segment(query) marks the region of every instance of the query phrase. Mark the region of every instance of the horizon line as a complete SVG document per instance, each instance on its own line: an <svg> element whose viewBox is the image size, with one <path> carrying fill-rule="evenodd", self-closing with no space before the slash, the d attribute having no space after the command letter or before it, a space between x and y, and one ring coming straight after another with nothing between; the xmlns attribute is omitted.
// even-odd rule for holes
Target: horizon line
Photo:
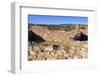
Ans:
<svg viewBox="0 0 100 76"><path fill-rule="evenodd" d="M79 24L84 25L89 25L87 24L80 24L82 23L78 24L71 23L61 24L51 24L47 23L49 24L45 24L37 23L39 24L35 23L27 23L30 24L35 24L39 25L37 24L44 25L65 25L69 24L76 25L81 25Z"/></svg>

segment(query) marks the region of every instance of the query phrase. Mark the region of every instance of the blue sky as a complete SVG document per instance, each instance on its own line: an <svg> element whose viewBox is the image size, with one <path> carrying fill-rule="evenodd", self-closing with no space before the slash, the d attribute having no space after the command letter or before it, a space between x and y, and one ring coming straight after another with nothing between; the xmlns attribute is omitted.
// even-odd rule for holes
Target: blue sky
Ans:
<svg viewBox="0 0 100 76"><path fill-rule="evenodd" d="M88 17L72 16L52 16L48 15L50 16L46 15L28 15L28 23L39 24L88 24Z"/></svg>

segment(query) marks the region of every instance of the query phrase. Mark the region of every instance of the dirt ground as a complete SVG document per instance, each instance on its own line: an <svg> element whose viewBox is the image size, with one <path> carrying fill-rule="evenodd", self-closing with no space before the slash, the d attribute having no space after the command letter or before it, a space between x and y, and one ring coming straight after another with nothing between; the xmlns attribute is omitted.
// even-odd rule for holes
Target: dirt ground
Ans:
<svg viewBox="0 0 100 76"><path fill-rule="evenodd" d="M87 35L88 35L88 27L86 26L82 26L85 28L82 28L78 27L74 29L69 31L59 30L50 30L46 27L38 26L33 26L28 30L30 30L40 36L45 40L45 42L39 43L32 42L28 42L28 59L29 61L36 60L52 60L67 59L85 59L83 58L87 59L88 57L88 40L84 41L77 41L73 39L74 36L81 31L82 32Z"/></svg>

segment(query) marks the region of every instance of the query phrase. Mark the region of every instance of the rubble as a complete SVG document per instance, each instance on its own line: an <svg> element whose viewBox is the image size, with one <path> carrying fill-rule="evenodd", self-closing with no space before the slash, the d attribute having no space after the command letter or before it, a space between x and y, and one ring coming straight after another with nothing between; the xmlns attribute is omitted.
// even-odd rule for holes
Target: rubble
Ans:
<svg viewBox="0 0 100 76"><path fill-rule="evenodd" d="M77 30L66 31L56 30L51 30L51 31L45 27L45 31L44 29L39 27L37 28L35 28L35 25L30 32L30 29L28 32L28 59L29 61L38 60L53 60L68 59L82 59L86 58L87 60L88 56L88 41L87 28L86 30L87 26L84 30L84 31L81 32L77 32Z"/></svg>

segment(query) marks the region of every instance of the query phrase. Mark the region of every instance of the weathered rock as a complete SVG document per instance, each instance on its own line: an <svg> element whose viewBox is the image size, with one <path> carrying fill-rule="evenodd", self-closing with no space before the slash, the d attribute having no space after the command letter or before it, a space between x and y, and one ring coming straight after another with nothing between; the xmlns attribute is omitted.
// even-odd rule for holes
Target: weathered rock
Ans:
<svg viewBox="0 0 100 76"><path fill-rule="evenodd" d="M74 56L73 59L80 59L82 57L80 56Z"/></svg>
<svg viewBox="0 0 100 76"><path fill-rule="evenodd" d="M47 58L47 60L56 60L56 58L54 57L51 57Z"/></svg>
<svg viewBox="0 0 100 76"><path fill-rule="evenodd" d="M69 57L69 54L64 54L64 57Z"/></svg>
<svg viewBox="0 0 100 76"><path fill-rule="evenodd" d="M64 59L65 58L64 55L59 55L58 54L57 59Z"/></svg>
<svg viewBox="0 0 100 76"><path fill-rule="evenodd" d="M56 60L56 58L54 57L55 56L49 55L47 59L48 60Z"/></svg>
<svg viewBox="0 0 100 76"><path fill-rule="evenodd" d="M28 51L32 51L32 47L28 47Z"/></svg>
<svg viewBox="0 0 100 76"><path fill-rule="evenodd" d="M64 54L68 53L68 51L67 47L61 46L61 50Z"/></svg>
<svg viewBox="0 0 100 76"><path fill-rule="evenodd" d="M33 57L32 55L32 60L36 60L37 56L35 54Z"/></svg>
<svg viewBox="0 0 100 76"><path fill-rule="evenodd" d="M81 51L87 51L87 49L85 48L81 48Z"/></svg>
<svg viewBox="0 0 100 76"><path fill-rule="evenodd" d="M39 47L34 45L32 49L32 50L38 52L36 51L41 51Z"/></svg>
<svg viewBox="0 0 100 76"><path fill-rule="evenodd" d="M56 55L64 55L62 51L60 50L59 49L56 53L58 54Z"/></svg>
<svg viewBox="0 0 100 76"><path fill-rule="evenodd" d="M54 56L57 60L57 56L58 56L56 52L54 55Z"/></svg>
<svg viewBox="0 0 100 76"><path fill-rule="evenodd" d="M83 57L81 58L87 58L88 57L88 53L84 51L80 51L79 54L81 56Z"/></svg>
<svg viewBox="0 0 100 76"><path fill-rule="evenodd" d="M87 49L88 48L88 44L84 44L84 46L83 47Z"/></svg>
<svg viewBox="0 0 100 76"><path fill-rule="evenodd" d="M32 55L29 55L28 57L28 61L29 59L30 61L33 59Z"/></svg>
<svg viewBox="0 0 100 76"><path fill-rule="evenodd" d="M48 52L53 51L53 46L49 46L45 48L44 51L50 51Z"/></svg>
<svg viewBox="0 0 100 76"><path fill-rule="evenodd" d="M82 42L78 41L75 41L74 44L80 44Z"/></svg>
<svg viewBox="0 0 100 76"><path fill-rule="evenodd" d="M71 57L75 55L76 53L76 49L73 45L68 52L69 52L69 56Z"/></svg>
<svg viewBox="0 0 100 76"><path fill-rule="evenodd" d="M64 50L64 49L60 50L64 53L62 54L67 54L69 52Z"/></svg>
<svg viewBox="0 0 100 76"><path fill-rule="evenodd" d="M35 52L33 51L29 51L30 55L35 56Z"/></svg>
<svg viewBox="0 0 100 76"><path fill-rule="evenodd" d="M38 52L37 56L37 60L45 60L45 53L41 52Z"/></svg>
<svg viewBox="0 0 100 76"><path fill-rule="evenodd" d="M54 56L55 55L55 51L51 51L53 52L50 52L50 55Z"/></svg>

